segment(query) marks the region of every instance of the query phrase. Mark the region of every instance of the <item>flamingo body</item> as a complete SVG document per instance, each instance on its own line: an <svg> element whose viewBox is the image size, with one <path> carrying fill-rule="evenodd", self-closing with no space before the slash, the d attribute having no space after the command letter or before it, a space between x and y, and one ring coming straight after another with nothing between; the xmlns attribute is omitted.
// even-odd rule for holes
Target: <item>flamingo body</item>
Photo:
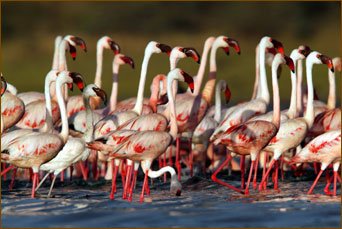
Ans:
<svg viewBox="0 0 342 229"><path fill-rule="evenodd" d="M69 117L68 122L73 125L73 129L80 132L84 133L86 129L86 114L85 110L83 110L76 113ZM93 115L93 125L100 121L100 120L104 118L104 115L100 114L96 112L92 111Z"/></svg>
<svg viewBox="0 0 342 229"><path fill-rule="evenodd" d="M309 135L313 136L317 136L329 131L334 130L341 130L341 112L340 108L336 108L323 112L319 114L315 117L313 125L309 132Z"/></svg>
<svg viewBox="0 0 342 229"><path fill-rule="evenodd" d="M17 95L24 103L26 105L30 104L32 102L41 100L45 100L45 98L44 93L32 91L28 91L30 92L24 92Z"/></svg>
<svg viewBox="0 0 342 229"><path fill-rule="evenodd" d="M7 91L2 95L1 100L1 111L3 122L3 129L5 130L14 125L21 119L24 114L25 110L25 106L23 102L16 96Z"/></svg>

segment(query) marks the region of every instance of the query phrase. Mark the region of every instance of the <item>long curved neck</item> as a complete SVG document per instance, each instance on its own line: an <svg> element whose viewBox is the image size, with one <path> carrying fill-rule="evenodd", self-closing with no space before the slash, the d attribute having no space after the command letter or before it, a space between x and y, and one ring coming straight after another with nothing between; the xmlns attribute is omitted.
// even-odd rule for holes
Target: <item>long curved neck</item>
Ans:
<svg viewBox="0 0 342 229"><path fill-rule="evenodd" d="M157 171L155 171L151 170L151 168L149 169L148 176L151 178L155 178L159 177L163 174L167 172L170 173L171 177L175 176L177 175L175 171L172 167L168 166L164 166L166 167L163 167ZM142 169L145 174L146 172L146 166L144 161L142 161L141 166Z"/></svg>
<svg viewBox="0 0 342 229"><path fill-rule="evenodd" d="M172 88L172 84L175 79L172 77L168 77L167 80L167 93L169 101L169 107L170 107L169 111L170 119L170 133L174 140L175 139L176 139L178 131L178 129L176 117L176 109L173 95Z"/></svg>
<svg viewBox="0 0 342 229"><path fill-rule="evenodd" d="M308 89L308 96L306 109L304 117L307 123L309 128L311 128L313 124L314 120L314 113L313 100L314 94L312 77L312 73L313 63L307 61L306 64L307 85Z"/></svg>
<svg viewBox="0 0 342 229"><path fill-rule="evenodd" d="M67 45L68 45L67 41L63 39L60 43L59 48L59 63L58 70L60 71L67 70L66 57L66 53Z"/></svg>
<svg viewBox="0 0 342 229"><path fill-rule="evenodd" d="M96 63L96 70L94 84L101 88L102 83L101 78L102 74L103 56L103 47L102 45L98 43L97 46Z"/></svg>
<svg viewBox="0 0 342 229"><path fill-rule="evenodd" d="M178 58L171 58L170 56L170 71L171 71L176 68L176 66L179 60ZM175 98L178 90L178 81L174 80L176 81L173 81L172 86L172 90L174 98Z"/></svg>
<svg viewBox="0 0 342 229"><path fill-rule="evenodd" d="M272 67L272 80L273 98L273 117L272 122L279 130L280 124L280 102L279 89L277 77L277 70L279 66L279 63L275 63Z"/></svg>
<svg viewBox="0 0 342 229"><path fill-rule="evenodd" d="M145 83L146 81L147 69L150 57L151 57L152 53L148 51L145 51L144 59L143 60L141 72L139 86L136 103L133 109L133 111L137 112L140 116L141 115L143 106L143 100Z"/></svg>
<svg viewBox="0 0 342 229"><path fill-rule="evenodd" d="M268 89L266 73L265 64L265 52L266 48L264 44L262 43L261 43L259 48L260 48L259 52L260 68L260 80L258 89L257 98L261 98L262 99L268 104L269 104L270 100L269 90Z"/></svg>
<svg viewBox="0 0 342 229"><path fill-rule="evenodd" d="M118 79L119 65L117 63L113 63L113 77L112 88L110 100L110 111L114 111L116 107L117 102L118 88Z"/></svg>
<svg viewBox="0 0 342 229"><path fill-rule="evenodd" d="M202 57L200 65L194 85L194 93L192 93L196 96L199 94L205 71L206 65L207 60L210 49L215 39L214 37L211 37L207 39L204 45L203 50Z"/></svg>
<svg viewBox="0 0 342 229"><path fill-rule="evenodd" d="M260 50L259 45L257 45L256 50L255 63L256 61L256 72L255 81L254 85L253 92L251 100L255 99L257 96L259 83L260 75Z"/></svg>
<svg viewBox="0 0 342 229"><path fill-rule="evenodd" d="M287 114L290 119L292 119L296 117L297 113L297 103L296 86L296 74L291 71L291 96L290 105ZM296 60L294 60L295 70L296 68Z"/></svg>
<svg viewBox="0 0 342 229"><path fill-rule="evenodd" d="M302 82L303 76L302 78L303 72L303 60L298 60L297 75L298 76L297 79L297 113L298 117L301 117L303 114L303 103L302 86Z"/></svg>
<svg viewBox="0 0 342 229"><path fill-rule="evenodd" d="M163 81L164 77L164 76L160 74L155 77L152 82L152 90L149 102L149 104L152 108L154 112L157 112L157 103L160 90L160 81ZM163 86L166 86L164 81Z"/></svg>
<svg viewBox="0 0 342 229"><path fill-rule="evenodd" d="M49 77L46 77L45 82L44 92L46 105L46 117L45 122L43 126L40 131L43 132L47 132L51 130L52 130L53 126L52 111L51 99L49 90L52 83L56 81L51 81Z"/></svg>
<svg viewBox="0 0 342 229"><path fill-rule="evenodd" d="M56 84L56 91L57 99L61 115L62 127L62 129L60 135L65 143L67 140L69 132L68 120L67 115L66 108L62 93L62 89L63 83L60 82L62 81L57 81Z"/></svg>
<svg viewBox="0 0 342 229"><path fill-rule="evenodd" d="M88 142L93 140L93 133L94 129L93 122L93 113L90 107L89 100L89 96L85 95L85 93L83 93L82 98L83 98L83 102L85 106L86 118L86 129L84 133L83 138L86 142Z"/></svg>
<svg viewBox="0 0 342 229"><path fill-rule="evenodd" d="M57 37L55 41L54 55L53 57L52 70L58 70L59 64L59 45L61 41L61 37Z"/></svg>
<svg viewBox="0 0 342 229"><path fill-rule="evenodd" d="M214 45L211 50L210 57L210 70L209 77L202 92L202 96L207 102L209 105L211 102L213 93L215 85L216 79L216 73L217 69L216 62L216 54L218 47L215 45Z"/></svg>
<svg viewBox="0 0 342 229"><path fill-rule="evenodd" d="M332 109L336 107L336 103L335 80L335 73L334 73L329 70L328 69L329 81L329 93L328 97L327 106L328 109Z"/></svg>
<svg viewBox="0 0 342 229"><path fill-rule="evenodd" d="M215 113L214 117L215 121L217 121L219 124L221 117L221 98L220 94L222 89L222 84L217 84L215 90ZM220 82L222 82L221 80Z"/></svg>

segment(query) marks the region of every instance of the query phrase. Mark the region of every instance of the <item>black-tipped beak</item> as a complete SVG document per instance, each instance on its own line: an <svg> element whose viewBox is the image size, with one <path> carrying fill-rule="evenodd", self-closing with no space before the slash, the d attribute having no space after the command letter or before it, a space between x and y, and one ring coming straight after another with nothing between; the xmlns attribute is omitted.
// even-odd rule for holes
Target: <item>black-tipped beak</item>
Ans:
<svg viewBox="0 0 342 229"><path fill-rule="evenodd" d="M127 64L129 64L134 70L134 63L133 59L127 56L120 56L121 59Z"/></svg>
<svg viewBox="0 0 342 229"><path fill-rule="evenodd" d="M98 96L102 99L105 105L107 105L107 95L105 91L100 88L94 87L92 88L97 95Z"/></svg>
<svg viewBox="0 0 342 229"><path fill-rule="evenodd" d="M325 55L319 55L319 57L318 57L321 61L322 63L327 65L331 72L334 72L334 68L333 63L331 58Z"/></svg>
<svg viewBox="0 0 342 229"><path fill-rule="evenodd" d="M114 53L116 55L120 53L120 46L112 40L108 41L108 42L111 49Z"/></svg>
<svg viewBox="0 0 342 229"><path fill-rule="evenodd" d="M73 83L75 83L78 88L79 88L81 92L83 92L84 86L84 81L82 75L76 72L69 72L69 76L73 79Z"/></svg>
<svg viewBox="0 0 342 229"><path fill-rule="evenodd" d="M87 49L85 41L81 38L79 37L73 37L70 39L76 43L76 45L79 45L86 53L87 51Z"/></svg>
<svg viewBox="0 0 342 229"><path fill-rule="evenodd" d="M282 43L277 40L273 39L271 39L271 41L274 46L278 51L279 53L284 54L284 49Z"/></svg>
<svg viewBox="0 0 342 229"><path fill-rule="evenodd" d="M171 51L171 47L165 44L158 43L157 46L161 51L166 53L170 56Z"/></svg>
<svg viewBox="0 0 342 229"><path fill-rule="evenodd" d="M71 55L73 60L75 61L76 57L76 48L68 42L69 47L69 51Z"/></svg>
<svg viewBox="0 0 342 229"><path fill-rule="evenodd" d="M196 49L189 47L187 48L183 48L183 50L182 51L187 55L185 56L192 57L199 65L200 61L200 56Z"/></svg>
<svg viewBox="0 0 342 229"><path fill-rule="evenodd" d="M284 56L286 63L286 65L288 65L290 69L294 74L295 72L295 68L294 63L292 59L293 58L287 57L289 56Z"/></svg>
<svg viewBox="0 0 342 229"><path fill-rule="evenodd" d="M192 93L193 93L194 89L194 84L193 77L186 73L187 72L181 71L182 76L183 74L184 80L188 85Z"/></svg>
<svg viewBox="0 0 342 229"><path fill-rule="evenodd" d="M238 41L232 38L228 38L227 41L230 47L233 47L236 51L239 56L241 53L241 49L239 45Z"/></svg>

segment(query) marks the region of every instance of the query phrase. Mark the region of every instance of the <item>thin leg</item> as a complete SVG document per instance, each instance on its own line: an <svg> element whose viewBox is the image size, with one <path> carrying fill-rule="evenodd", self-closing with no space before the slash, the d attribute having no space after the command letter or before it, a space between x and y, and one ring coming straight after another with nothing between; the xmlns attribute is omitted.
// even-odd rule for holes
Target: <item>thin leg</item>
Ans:
<svg viewBox="0 0 342 229"><path fill-rule="evenodd" d="M37 182L38 172L36 173L34 173L33 182L32 191L31 198L34 198L35 196L35 190Z"/></svg>
<svg viewBox="0 0 342 229"><path fill-rule="evenodd" d="M164 155L163 160L163 167L166 167L167 166L166 159L166 152L164 152L163 157ZM168 181L167 180L167 176L166 175L168 174L164 173L164 182Z"/></svg>
<svg viewBox="0 0 342 229"><path fill-rule="evenodd" d="M160 155L158 158L159 165L159 169L161 169L163 165L162 161L162 157Z"/></svg>
<svg viewBox="0 0 342 229"><path fill-rule="evenodd" d="M132 201L132 197L133 191L135 184L135 182L137 175L138 170L134 170L134 173L131 186L129 192L129 196L128 201Z"/></svg>
<svg viewBox="0 0 342 229"><path fill-rule="evenodd" d="M253 170L254 166L257 166L257 163L256 165L254 160L252 160L250 168L250 170L248 178L247 185L245 190L245 194L249 194L249 186Z"/></svg>
<svg viewBox="0 0 342 229"><path fill-rule="evenodd" d="M49 171L43 178L36 188L35 191L36 193L38 190L45 181L47 178L51 173Z"/></svg>
<svg viewBox="0 0 342 229"><path fill-rule="evenodd" d="M127 199L127 193L129 189L130 180L131 174L131 169L132 165L127 165L126 178L125 182L125 186L123 195L123 199Z"/></svg>
<svg viewBox="0 0 342 229"><path fill-rule="evenodd" d="M189 160L190 174L191 178L193 175L193 157L192 142L192 138L190 138L189 141Z"/></svg>
<svg viewBox="0 0 342 229"><path fill-rule="evenodd" d="M266 180L268 175L269 175L270 171L272 168L276 160L274 159L273 159L270 164L268 169L266 173L263 177L262 180L259 185L259 190L262 191L263 189L263 182L264 184Z"/></svg>
<svg viewBox="0 0 342 229"><path fill-rule="evenodd" d="M121 160L121 167L120 171L122 182L123 187L125 187L125 175L126 177L124 166L125 165L124 160Z"/></svg>
<svg viewBox="0 0 342 229"><path fill-rule="evenodd" d="M54 186L55 181L57 177L58 176L54 175L53 181L52 181L49 192L47 197L50 198L51 196L52 190Z"/></svg>
<svg viewBox="0 0 342 229"><path fill-rule="evenodd" d="M148 180L147 180L145 188L146 190L146 194L149 195L150 195L150 191L149 187ZM151 178L151 180L152 180L152 179Z"/></svg>
<svg viewBox="0 0 342 229"><path fill-rule="evenodd" d="M4 178L4 180L6 180L5 176L6 178L6 173L10 171L10 170L15 166L11 165L10 166L6 168L1 172L1 176L5 175Z"/></svg>
<svg viewBox="0 0 342 229"><path fill-rule="evenodd" d="M61 182L64 182L64 171L66 170L62 170L61 175Z"/></svg>
<svg viewBox="0 0 342 229"><path fill-rule="evenodd" d="M281 178L283 182L284 179L284 156L282 153L281 158L280 164L281 172Z"/></svg>
<svg viewBox="0 0 342 229"><path fill-rule="evenodd" d="M14 189L13 188L14 183L17 170L17 168L14 168L13 171L11 183L9 189L10 190Z"/></svg>
<svg viewBox="0 0 342 229"><path fill-rule="evenodd" d="M81 162L79 163L81 170L82 174L85 181L87 181L88 176L87 175L86 169L83 162Z"/></svg>
<svg viewBox="0 0 342 229"><path fill-rule="evenodd" d="M266 166L267 162L266 164L267 156L267 154L264 150L263 154L264 152L264 159L263 172L263 176L261 177L264 177L266 173ZM266 184L264 188L266 189Z"/></svg>
<svg viewBox="0 0 342 229"><path fill-rule="evenodd" d="M92 171L93 177L96 181L97 179L97 151L94 150L92 152L93 156Z"/></svg>
<svg viewBox="0 0 342 229"><path fill-rule="evenodd" d="M245 176L244 178L245 174L245 155L242 155L240 160L240 164L241 178L241 189L244 189L245 181Z"/></svg>
<svg viewBox="0 0 342 229"><path fill-rule="evenodd" d="M178 173L178 178L180 182L181 176L181 171L180 156L180 139L178 136L176 139L176 165Z"/></svg>
<svg viewBox="0 0 342 229"><path fill-rule="evenodd" d="M29 177L29 181L32 182L33 180L33 172L31 168L29 170L29 175L30 173Z"/></svg>
<svg viewBox="0 0 342 229"><path fill-rule="evenodd" d="M2 168L5 172L6 170L6 164L4 161L2 164ZM6 173L8 172L4 173L4 179L3 177L4 181L7 180L7 176ZM1 172L1 177L3 175ZM9 170L8 169L8 171L9 171Z"/></svg>
<svg viewBox="0 0 342 229"><path fill-rule="evenodd" d="M148 171L150 170L146 170L144 181L141 194L140 198L140 202L143 202L144 200L144 194L145 188L147 184L146 184L148 181Z"/></svg>
<svg viewBox="0 0 342 229"><path fill-rule="evenodd" d="M340 183L341 183L341 179L338 173L337 174L337 178Z"/></svg>
<svg viewBox="0 0 342 229"><path fill-rule="evenodd" d="M326 169L326 178L327 184L325 188L324 189L324 193L327 195L331 195L334 193L330 192L329 188L331 183L331 177L330 179L329 169Z"/></svg>
<svg viewBox="0 0 342 229"><path fill-rule="evenodd" d="M70 179L69 177L70 181L72 181L72 177L73 171L74 168L72 164L70 167Z"/></svg>
<svg viewBox="0 0 342 229"><path fill-rule="evenodd" d="M172 147L169 147L169 166L172 167L173 167L172 153Z"/></svg>
<svg viewBox="0 0 342 229"><path fill-rule="evenodd" d="M211 179L215 182L225 186L234 190L242 194L244 193L239 189L228 184L223 182L223 181L217 179L216 176L224 167L225 166L228 164L232 157L230 154L229 156L225 161L216 171L211 177Z"/></svg>
<svg viewBox="0 0 342 229"><path fill-rule="evenodd" d="M274 186L274 190L278 190L278 177L279 165L278 160L276 160L275 165L275 179Z"/></svg>
<svg viewBox="0 0 342 229"><path fill-rule="evenodd" d="M258 169L259 161L260 154L257 155L259 156L257 156L254 168L254 172L253 185L253 189L257 189L257 181L256 183L257 173Z"/></svg>
<svg viewBox="0 0 342 229"><path fill-rule="evenodd" d="M318 163L316 162L313 163L315 174L319 173L318 172Z"/></svg>
<svg viewBox="0 0 342 229"><path fill-rule="evenodd" d="M316 184L324 170L321 169L316 178L313 184L307 194L309 195L313 193L312 192L313 190L316 185Z"/></svg>
<svg viewBox="0 0 342 229"><path fill-rule="evenodd" d="M112 169L114 170L112 173L112 187L110 195L110 199L113 200L114 198L114 192L116 192L116 180L118 168L119 166L114 165L114 160L111 161L112 165Z"/></svg>
<svg viewBox="0 0 342 229"><path fill-rule="evenodd" d="M334 171L334 183L333 196L336 196L336 192L337 178L337 171Z"/></svg>

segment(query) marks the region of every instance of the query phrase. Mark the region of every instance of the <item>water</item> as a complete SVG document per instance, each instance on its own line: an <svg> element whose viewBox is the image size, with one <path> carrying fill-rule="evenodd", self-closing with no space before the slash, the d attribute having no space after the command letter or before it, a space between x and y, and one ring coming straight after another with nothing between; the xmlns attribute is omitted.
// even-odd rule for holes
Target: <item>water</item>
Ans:
<svg viewBox="0 0 342 229"><path fill-rule="evenodd" d="M250 195L242 195L211 181L207 174L207 179L199 176L182 180L183 191L181 196L172 196L169 192L169 182L165 183L160 179L155 179L150 187L151 191L150 195L145 197L145 202L139 202L142 182L141 176L131 202L122 199L122 188L120 180L114 200L109 200L109 193L111 186L110 182L103 180L85 182L79 179L62 183L57 181L54 189L52 198L45 198L50 184L49 180L39 191L36 199L30 199L31 185L24 181L17 181L13 191L8 190L10 181L2 181L1 198L1 226L5 228L16 227L32 227L36 228L47 227L85 227L89 228L102 227L156 227L160 228L173 227L273 227L324 227L341 228L341 187L338 182L338 197L325 196L323 192L325 185L325 178L321 178L312 195L305 194L313 182L314 176L307 176L297 180L287 173L284 180L279 182L280 192L273 190L273 184L269 183L268 190L261 192L251 189ZM239 187L239 174L233 174L233 176L220 176L234 186Z"/></svg>

